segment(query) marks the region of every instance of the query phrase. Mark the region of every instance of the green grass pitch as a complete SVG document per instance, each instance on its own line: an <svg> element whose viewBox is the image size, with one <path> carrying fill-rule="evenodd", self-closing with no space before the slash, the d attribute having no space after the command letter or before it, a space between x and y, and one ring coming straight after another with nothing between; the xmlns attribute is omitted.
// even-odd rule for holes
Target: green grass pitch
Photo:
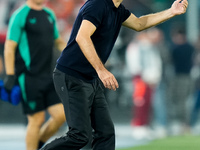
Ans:
<svg viewBox="0 0 200 150"><path fill-rule="evenodd" d="M130 148L118 149L116 150L200 150L200 136L183 136L179 137L169 137L164 139L156 140L153 141L148 144L140 146Z"/></svg>

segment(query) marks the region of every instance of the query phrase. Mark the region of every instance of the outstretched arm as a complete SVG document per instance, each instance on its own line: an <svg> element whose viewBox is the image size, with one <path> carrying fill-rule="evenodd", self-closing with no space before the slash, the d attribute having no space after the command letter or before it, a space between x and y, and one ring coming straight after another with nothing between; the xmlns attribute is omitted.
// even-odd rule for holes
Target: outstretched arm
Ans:
<svg viewBox="0 0 200 150"><path fill-rule="evenodd" d="M98 55L91 39L91 35L95 32L96 28L97 27L90 22L91 21L83 20L77 35L76 40L84 55L96 71L100 79L103 83L105 87L109 89L116 90L117 87L118 89L118 83L116 79L113 74L108 71L104 66Z"/></svg>
<svg viewBox="0 0 200 150"><path fill-rule="evenodd" d="M129 18L123 23L123 26L125 26L132 29L137 31L141 31L146 29L157 25L177 15L180 15L185 13L188 5L188 1L186 0L177 0L172 4L171 8L168 9L164 11L153 14L146 15L138 18L133 14L131 14Z"/></svg>

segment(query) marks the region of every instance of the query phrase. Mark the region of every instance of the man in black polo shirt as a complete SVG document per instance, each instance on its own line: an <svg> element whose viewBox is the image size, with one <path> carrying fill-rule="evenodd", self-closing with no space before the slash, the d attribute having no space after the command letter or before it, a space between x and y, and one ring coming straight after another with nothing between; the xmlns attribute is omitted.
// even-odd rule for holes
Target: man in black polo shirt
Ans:
<svg viewBox="0 0 200 150"><path fill-rule="evenodd" d="M118 83L113 74L108 71L104 66L104 65L110 54L119 33L122 24L123 25L133 30L140 31L149 28L165 21L177 15L185 13L188 4L187 0L179 0L175 1L170 9L154 14L143 16L138 18L127 10L121 3L124 0L88 0L81 8L74 24L71 35L66 48L65 48L57 62L56 68L54 71L54 82L56 90L65 107L65 112L69 127L69 132L63 137L57 139L46 145L42 150L78 150L88 143L90 128L91 125L93 129L93 135L92 146L93 150L115 150L115 138L114 127L109 114L107 105L104 94L104 87L114 91L119 87Z"/></svg>

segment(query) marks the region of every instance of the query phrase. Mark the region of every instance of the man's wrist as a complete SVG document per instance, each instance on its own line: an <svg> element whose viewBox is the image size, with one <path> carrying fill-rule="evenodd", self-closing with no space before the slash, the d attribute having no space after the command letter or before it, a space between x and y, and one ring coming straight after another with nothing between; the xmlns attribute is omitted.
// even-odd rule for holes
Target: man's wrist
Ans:
<svg viewBox="0 0 200 150"><path fill-rule="evenodd" d="M9 71L11 72L6 71L6 75L15 75L14 70L13 72Z"/></svg>
<svg viewBox="0 0 200 150"><path fill-rule="evenodd" d="M177 15L176 12L175 14L173 8L169 8L167 11L169 12L170 19L171 18Z"/></svg>

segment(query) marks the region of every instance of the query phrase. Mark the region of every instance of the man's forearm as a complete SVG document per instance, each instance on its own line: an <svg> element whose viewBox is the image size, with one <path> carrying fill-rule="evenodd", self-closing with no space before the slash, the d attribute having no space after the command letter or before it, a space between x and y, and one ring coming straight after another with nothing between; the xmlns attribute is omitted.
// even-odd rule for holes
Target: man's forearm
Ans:
<svg viewBox="0 0 200 150"><path fill-rule="evenodd" d="M153 14L149 14L149 15L142 16L139 18L141 25L141 30L145 30L146 29L157 25L161 23L166 21L175 16L172 12L171 9L167 9L167 10Z"/></svg>
<svg viewBox="0 0 200 150"><path fill-rule="evenodd" d="M15 67L15 63L14 65L15 61L15 51L17 44L15 42L7 40L5 43L4 57L5 65L6 74L9 75L14 75L15 73L15 69L14 69Z"/></svg>
<svg viewBox="0 0 200 150"><path fill-rule="evenodd" d="M186 12L188 4L188 1L186 0L180 1L182 0L176 0L169 9L153 14L149 14L149 15L142 16L138 18L133 14L131 14L129 18L122 24L127 27L137 31L141 31L146 29L157 25L168 20L169 19L177 15L180 15Z"/></svg>
<svg viewBox="0 0 200 150"><path fill-rule="evenodd" d="M90 37L84 37L78 36L78 38L76 38L76 40L83 53L87 59L96 71L98 75L98 76L106 88L110 89L115 91L119 86L117 81L113 74L111 73L107 70L97 54L94 46L92 41Z"/></svg>
<svg viewBox="0 0 200 150"><path fill-rule="evenodd" d="M97 72L99 70L105 69L105 68L102 62L97 54L91 39L88 37L89 38L82 37L80 37L76 39L77 42L83 53L86 58Z"/></svg>
<svg viewBox="0 0 200 150"><path fill-rule="evenodd" d="M141 24L142 22L142 30L149 28L153 26L155 26L177 15L185 14L184 13L186 12L188 5L188 1L186 0L177 0L172 4L171 8L168 9L164 11L157 13L144 16L143 16L139 18L140 22Z"/></svg>

